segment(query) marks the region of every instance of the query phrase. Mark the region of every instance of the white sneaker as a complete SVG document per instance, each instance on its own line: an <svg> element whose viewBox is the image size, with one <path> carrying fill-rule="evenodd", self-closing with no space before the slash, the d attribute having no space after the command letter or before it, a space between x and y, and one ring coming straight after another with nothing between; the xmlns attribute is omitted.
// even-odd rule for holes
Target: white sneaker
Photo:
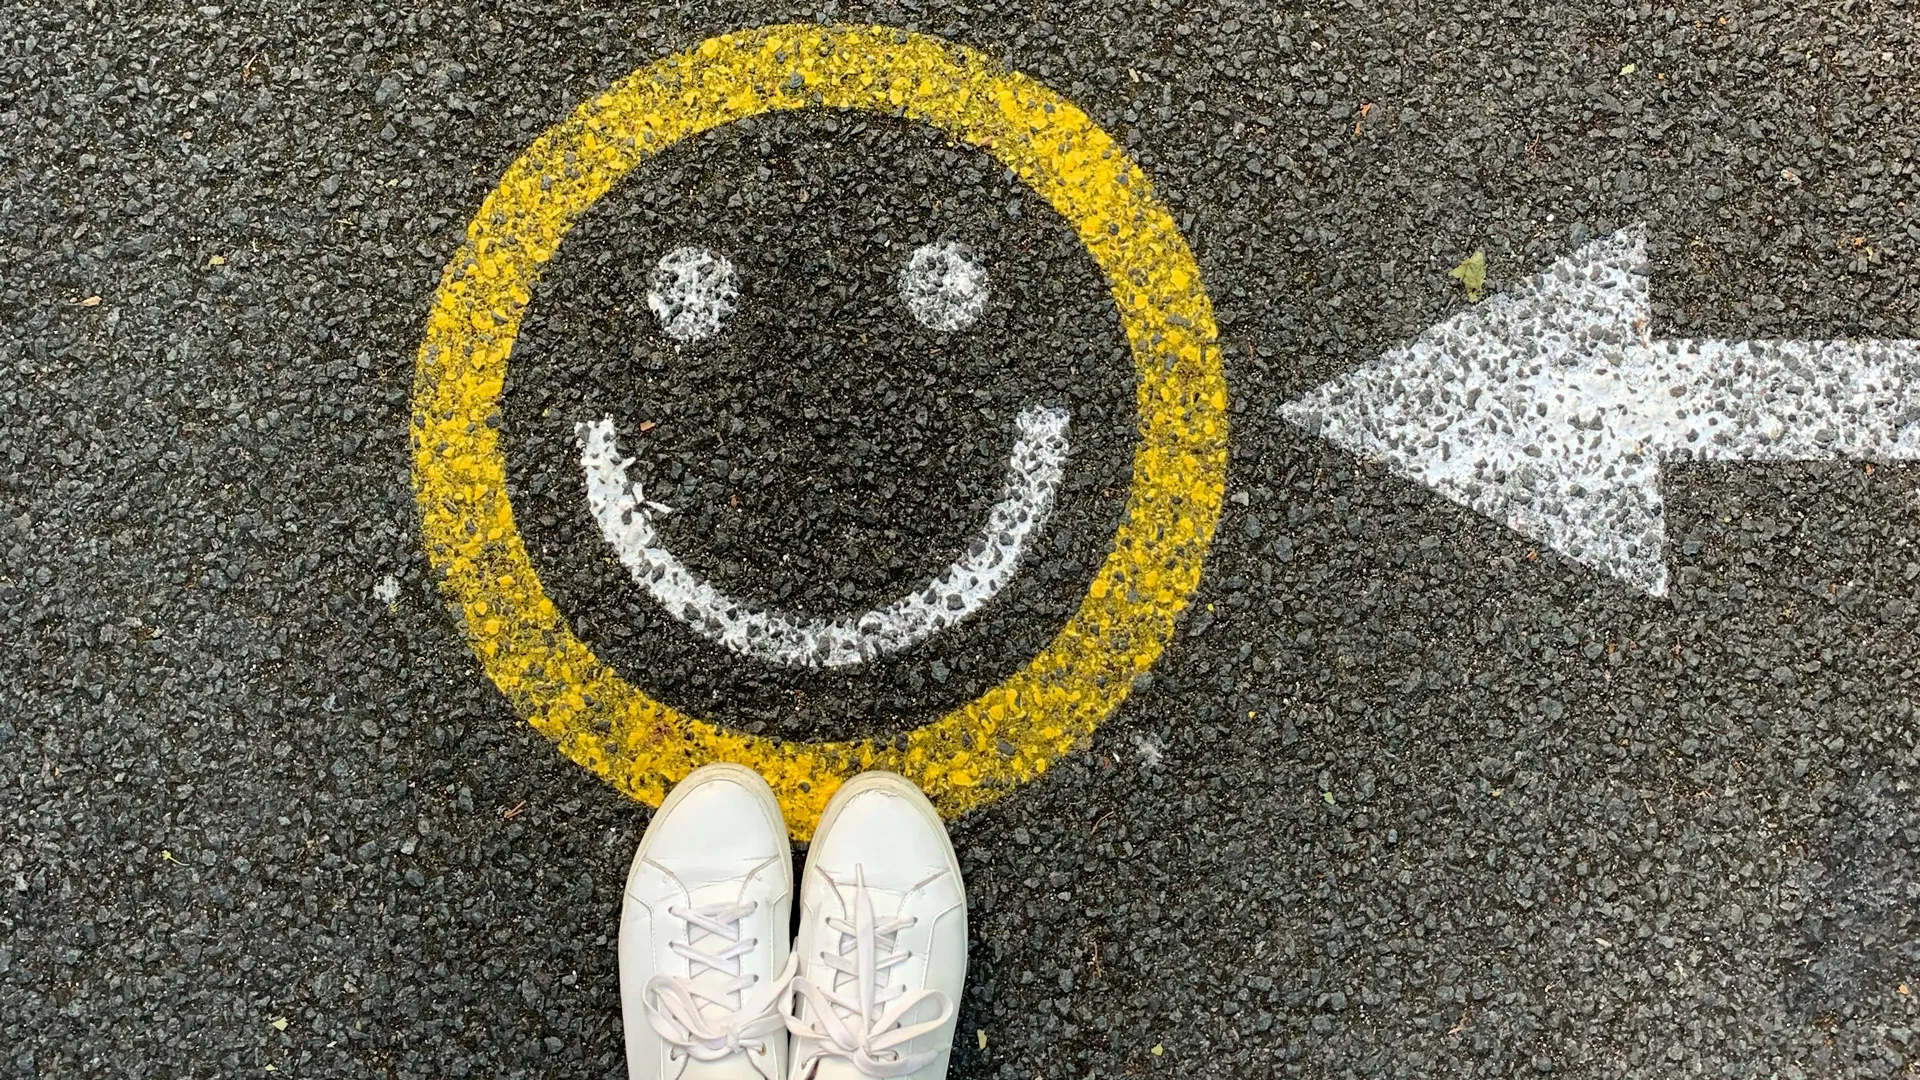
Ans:
<svg viewBox="0 0 1920 1080"><path fill-rule="evenodd" d="M779 806L770 788L756 772L738 765L716 764L697 769L677 785L655 815L636 852L627 881L618 943L625 1040L630 1080L782 1080L788 1055L783 1010L794 968L789 942L792 889L791 847Z"/></svg>
<svg viewBox="0 0 1920 1080"><path fill-rule="evenodd" d="M938 813L914 784L895 774L875 771L859 775L842 786L829 803L813 839L802 884L799 935L794 947L801 967L792 984L793 1080L939 1080L946 1075L966 968L967 933L964 887L954 851Z"/></svg>

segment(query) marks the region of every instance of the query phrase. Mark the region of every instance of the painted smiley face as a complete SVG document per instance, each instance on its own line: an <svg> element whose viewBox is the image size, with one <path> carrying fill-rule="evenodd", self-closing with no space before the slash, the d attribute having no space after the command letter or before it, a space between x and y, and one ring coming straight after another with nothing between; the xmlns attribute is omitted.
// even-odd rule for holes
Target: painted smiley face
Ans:
<svg viewBox="0 0 1920 1080"><path fill-rule="evenodd" d="M805 839L838 783L863 768L890 768L911 778L949 815L982 805L1039 776L1111 715L1172 639L1176 619L1195 589L1224 495L1227 396L1211 308L1192 252L1144 171L1071 100L971 49L890 27L778 25L716 36L632 73L543 133L513 163L479 209L437 288L418 355L412 417L413 477L425 546L483 672L527 720L573 760L638 799L657 805L668 785L704 761L729 760L757 769L773 784L796 838ZM987 155L1066 224L1103 276L1133 364L1133 423L1114 427L1133 448L1123 509L1077 607L1025 664L947 712L884 738L766 738L757 724L708 719L631 681L581 639L588 622L535 565L547 517L530 504L550 474L509 477L515 401L534 397L522 348L535 288L552 282L548 264L623 177L708 133L764 118L804 114L849 118L856 129L875 117L910 121ZM728 431L768 432L758 412L730 417ZM922 417L971 418L968 400L956 393L949 409ZM842 396L853 401L899 379L867 379ZM1076 459L1084 449L1088 416L1075 405ZM854 294L831 275L818 277L815 292ZM712 472L730 478L740 470L722 458ZM1006 597L1040 573L1025 572L1001 596ZM994 371L1021 370L1000 356ZM904 501L877 488L886 505ZM924 700L906 715L927 716Z"/></svg>
<svg viewBox="0 0 1920 1080"><path fill-rule="evenodd" d="M711 131L638 170L577 226L538 294L516 350L516 384L505 400L507 426L539 435L508 450L517 472L541 574L600 652L676 699L721 703L738 723L788 732L882 731L978 693L1043 645L1083 594L1123 505L1130 462L1133 401L1127 345L1098 270L1070 229L987 158L915 125L878 117L858 127L803 113Z"/></svg>

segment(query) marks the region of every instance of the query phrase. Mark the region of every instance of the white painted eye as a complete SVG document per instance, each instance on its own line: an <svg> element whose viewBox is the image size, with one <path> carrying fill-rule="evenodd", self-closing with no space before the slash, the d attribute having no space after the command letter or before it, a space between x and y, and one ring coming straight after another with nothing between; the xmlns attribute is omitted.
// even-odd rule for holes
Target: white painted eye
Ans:
<svg viewBox="0 0 1920 1080"><path fill-rule="evenodd" d="M733 264L723 256L701 247L682 246L661 256L652 276L647 301L665 333L676 340L686 342L702 340L716 335L735 310L738 293Z"/></svg>
<svg viewBox="0 0 1920 1080"><path fill-rule="evenodd" d="M901 297L916 320L931 329L942 331L960 331L972 325L985 310L989 293L987 272L964 245L950 240L921 246L914 250L901 270L898 281Z"/></svg>

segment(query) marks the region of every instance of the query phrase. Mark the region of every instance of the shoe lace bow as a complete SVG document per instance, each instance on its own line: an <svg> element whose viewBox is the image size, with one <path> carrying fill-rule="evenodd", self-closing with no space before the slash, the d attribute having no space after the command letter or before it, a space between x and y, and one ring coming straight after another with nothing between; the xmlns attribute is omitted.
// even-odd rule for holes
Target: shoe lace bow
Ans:
<svg viewBox="0 0 1920 1080"><path fill-rule="evenodd" d="M893 971L913 955L898 946L897 936L917 923L916 917L878 917L862 868L856 864L850 903L840 884L822 870L842 908L841 916L827 916L826 927L839 938L837 945L819 950L818 959L832 973L824 983L802 975L792 979L794 1010L785 1020L790 1032L818 1044L795 1068L795 1077L811 1077L819 1062L832 1057L849 1062L861 1075L878 1080L905 1076L928 1064L945 1046L912 1055L899 1049L920 1036L939 1029L954 1015L953 1001L943 992L924 988L910 991L892 981ZM939 1003L934 1018L902 1026L903 1018L926 1000ZM802 1020L797 1006L802 999L811 1007L808 1019Z"/></svg>
<svg viewBox="0 0 1920 1080"><path fill-rule="evenodd" d="M688 908L669 906L668 914L689 924L688 940L669 943L673 952L690 962L689 975L658 973L644 986L643 1009L651 1028L671 1047L668 1056L708 1062L722 1060L744 1049L763 1054L771 1037L784 1031L782 1008L799 958L791 954L785 970L756 993L747 994L759 981L759 975L743 972L740 957L758 947L757 939L741 937L740 921L756 909L757 902L747 901ZM725 979L698 981L703 971L717 972ZM708 951L716 939L730 943L716 952ZM702 947L693 944L694 930L702 931ZM709 1016L708 1005L719 1006L723 1013Z"/></svg>

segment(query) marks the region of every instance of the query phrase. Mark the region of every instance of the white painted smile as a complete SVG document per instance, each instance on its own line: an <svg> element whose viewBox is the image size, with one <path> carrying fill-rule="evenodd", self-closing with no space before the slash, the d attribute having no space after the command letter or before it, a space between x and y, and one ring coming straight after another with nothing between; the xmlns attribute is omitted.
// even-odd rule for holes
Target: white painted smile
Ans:
<svg viewBox="0 0 1920 1080"><path fill-rule="evenodd" d="M864 612L821 618L765 610L723 592L660 545L654 516L665 509L649 502L627 471L633 460L620 456L612 418L576 424L589 507L605 538L635 581L660 606L695 632L737 654L781 666L840 669L901 651L967 618L994 598L1014 577L1028 540L1050 517L1069 453L1069 414L1056 408L1030 407L1017 416L1015 439L1001 493L983 528L970 539L964 555L926 583L891 602ZM667 334L683 341L713 335L732 312L736 294L731 263L713 253L683 247L662 258L649 301ZM940 244L919 248L899 275L902 298L917 320L938 331L965 329L986 307L985 272L955 244Z"/></svg>
<svg viewBox="0 0 1920 1080"><path fill-rule="evenodd" d="M740 655L787 666L839 668L902 650L963 620L986 604L1012 579L1028 538L1050 515L1069 451L1066 412L1034 407L1021 413L1003 491L984 528L969 541L967 553L923 586L887 604L862 613L829 619L799 617L761 609L723 593L658 544L652 508L626 472L632 460L619 457L614 422L610 419L577 425L589 504L604 536L639 586L672 615L703 636Z"/></svg>

